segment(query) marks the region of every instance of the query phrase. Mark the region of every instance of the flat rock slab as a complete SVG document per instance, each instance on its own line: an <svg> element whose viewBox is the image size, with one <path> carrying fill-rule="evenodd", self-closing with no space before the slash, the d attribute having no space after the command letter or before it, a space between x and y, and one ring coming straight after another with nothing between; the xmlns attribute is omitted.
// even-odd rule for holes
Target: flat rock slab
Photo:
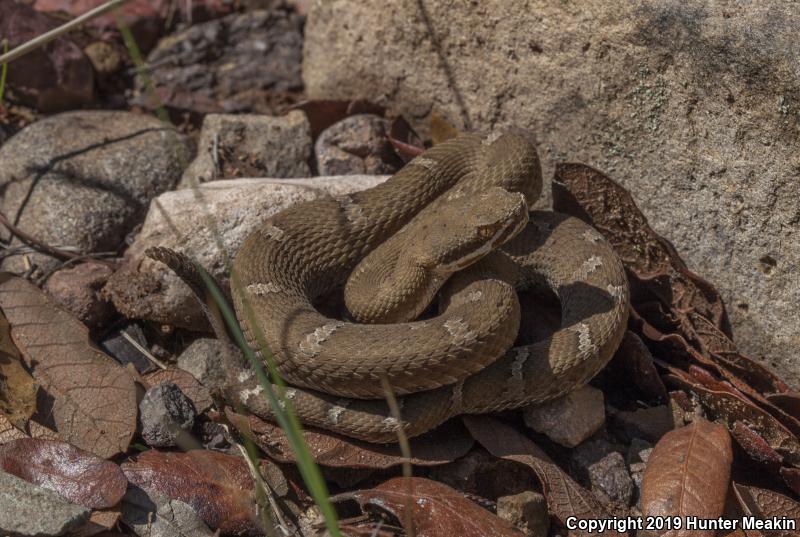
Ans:
<svg viewBox="0 0 800 537"><path fill-rule="evenodd" d="M370 188L384 181L388 176L355 175L294 179L235 179L203 183L199 189L185 189L164 193L153 201L141 231L127 252L125 265L112 276L105 289L119 311L126 316L194 329L206 329L206 322L188 287L165 265L145 257L144 253L149 247L162 246L193 255L212 275L226 283L227 279L225 256L217 247L217 233L229 256L233 257L245 238L266 218L293 204L325 195L341 195Z"/></svg>
<svg viewBox="0 0 800 537"><path fill-rule="evenodd" d="M62 535L84 524L89 518L90 510L85 507L71 503L55 492L30 483L0 470L0 534L18 536L53 536Z"/></svg>
<svg viewBox="0 0 800 537"><path fill-rule="evenodd" d="M531 129L538 138L546 178L559 160L580 161L602 169L628 188L656 230L674 243L691 268L718 287L727 303L739 346L749 354L767 359L794 387L800 387L800 367L795 356L800 343L800 278L796 277L800 259L800 79L797 66L800 61L800 11L792 4L777 0L748 4L718 0L615 2L598 0L570 3L543 0L460 2L408 0L386 3L338 0L312 3L305 30L303 74L309 98L367 98L389 106L423 129L434 110L461 128L488 129L514 125Z"/></svg>
<svg viewBox="0 0 800 537"><path fill-rule="evenodd" d="M192 147L188 138L151 116L125 112L79 111L52 116L30 125L7 141L0 149L0 188L3 192L2 212L21 229L51 246L76 248L84 252L115 251L123 242L125 236L144 215L149 201L158 194L175 186L184 168L191 161ZM25 270L20 255L4 260L2 268L13 271ZM45 255L35 255L34 261L43 265L53 261Z"/></svg>

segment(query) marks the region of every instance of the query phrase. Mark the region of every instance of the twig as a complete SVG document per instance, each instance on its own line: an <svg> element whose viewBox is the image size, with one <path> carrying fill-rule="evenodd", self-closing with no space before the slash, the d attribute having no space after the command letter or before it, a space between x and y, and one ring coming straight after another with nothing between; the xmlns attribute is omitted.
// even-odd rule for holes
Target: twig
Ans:
<svg viewBox="0 0 800 537"><path fill-rule="evenodd" d="M251 455L243 445L236 443L236 446L244 457L254 482L256 486L260 488L264 496L270 504L270 508L274 513L277 520L277 526L284 535L288 536L292 533L278 505L273 496L273 488L263 478L254 461Z"/></svg>
<svg viewBox="0 0 800 537"><path fill-rule="evenodd" d="M123 4L129 0L110 0L105 3L87 12L64 24L30 40L17 47L11 51L0 56L0 64L4 64L9 63L61 36L78 27L84 23Z"/></svg>
<svg viewBox="0 0 800 537"><path fill-rule="evenodd" d="M147 358L152 362L165 371L168 367L162 362L158 360L155 356L146 349L139 343L129 334L123 330L120 333L124 339L125 339L134 347L139 351Z"/></svg>
<svg viewBox="0 0 800 537"><path fill-rule="evenodd" d="M78 259L88 257L88 254L71 252L67 250L54 247L36 238L12 224L4 214L0 212L0 223L7 228L10 232L24 243L38 251L59 259L78 260ZM113 268L115 268L113 264L101 259L96 260Z"/></svg>

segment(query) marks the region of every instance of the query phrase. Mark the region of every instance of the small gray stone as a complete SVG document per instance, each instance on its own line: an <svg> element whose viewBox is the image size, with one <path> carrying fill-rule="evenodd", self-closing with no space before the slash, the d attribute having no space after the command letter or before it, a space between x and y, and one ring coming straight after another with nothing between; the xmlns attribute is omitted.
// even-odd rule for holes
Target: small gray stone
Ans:
<svg viewBox="0 0 800 537"><path fill-rule="evenodd" d="M268 217L293 204L302 201L316 199L323 195L341 195L372 187L384 181L387 176L341 176L304 179L234 179L204 183L198 191L204 202L200 209L193 188L164 193L153 203L140 233L126 253L126 263L110 279L104 291L110 295L117 310L129 318L141 319L198 330L207 329L207 324L189 288L166 266L143 256L146 249L153 246L162 246L188 253L197 259L214 277L227 284L227 269L223 253L219 251L214 231L207 225L209 217L213 220L230 257L234 255L245 238ZM176 227L171 227L164 214Z"/></svg>
<svg viewBox="0 0 800 537"><path fill-rule="evenodd" d="M526 425L537 431L546 435L553 441L568 447L575 447L600 429L605 421L604 400L602 391L590 386L585 386L561 398L540 405L534 405L524 408L524 418Z"/></svg>
<svg viewBox="0 0 800 537"><path fill-rule="evenodd" d="M0 470L0 534L4 535L9 534L17 536L34 536L38 537L62 535L83 525L90 515L90 509L68 502L58 493L30 483Z"/></svg>
<svg viewBox="0 0 800 537"><path fill-rule="evenodd" d="M497 501L497 516L511 523L521 530L528 537L547 537L549 529L549 517L546 500L542 494L532 491L525 491L518 494L499 497Z"/></svg>
<svg viewBox="0 0 800 537"><path fill-rule="evenodd" d="M228 362L225 353L234 352L233 360L241 361L241 352L221 340L210 338L199 338L191 343L177 358L177 366L190 373L204 386L210 390L223 389L227 383L226 366Z"/></svg>
<svg viewBox="0 0 800 537"><path fill-rule="evenodd" d="M634 486L634 496L633 501L638 503L641 493L641 488L644 472L651 453L653 449L651 444L639 438L634 438L629 448L627 460L631 478Z"/></svg>
<svg viewBox="0 0 800 537"><path fill-rule="evenodd" d="M632 440L627 453L627 462L629 465L637 463L647 463L651 452L652 452L653 446L651 443L639 438L634 438Z"/></svg>
<svg viewBox="0 0 800 537"><path fill-rule="evenodd" d="M643 408L632 411L615 411L611 417L614 430L623 440L630 441L634 438L641 438L654 443L658 441L664 434L675 428L672 414L669 407L665 405Z"/></svg>
<svg viewBox="0 0 800 537"><path fill-rule="evenodd" d="M402 162L396 154L388 136L390 125L388 120L372 114L359 114L344 119L329 127L321 133L315 144L315 153L319 175L380 174L392 174L402 166Z"/></svg>
<svg viewBox="0 0 800 537"><path fill-rule="evenodd" d="M634 486L625 464L623 456L618 452L614 451L606 455L598 461L589 465L587 469L592 491L602 499L608 499L626 506L630 505L634 492Z"/></svg>
<svg viewBox="0 0 800 537"><path fill-rule="evenodd" d="M88 252L116 251L123 242L124 237L144 215L152 198L174 186L190 159L191 145L187 137L153 117L134 113L111 111L78 111L51 116L30 125L7 141L0 149L0 187L3 191L2 212L21 229L52 246ZM4 270L21 271L25 268L21 256L10 256L1 264ZM31 260L46 267L54 266L55 261L42 254L35 254Z"/></svg>
<svg viewBox="0 0 800 537"><path fill-rule="evenodd" d="M169 498L162 494L152 491L147 491L134 485L129 487L121 503L121 517L123 522L132 529L135 534L141 537L212 537L218 534L211 531L191 506L179 500Z"/></svg>
<svg viewBox="0 0 800 537"><path fill-rule="evenodd" d="M264 177L287 178L307 177L311 175L308 163L311 157L311 138L309 121L303 112L294 111L284 116L276 117L264 115L232 115L210 114L204 118L196 158L186 170L180 182L180 188L190 187L195 181L199 183L221 179L249 177Z"/></svg>
<svg viewBox="0 0 800 537"><path fill-rule="evenodd" d="M197 413L192 401L173 382L164 382L148 389L140 404L140 419L142 426L142 436L149 446L156 447L169 447L177 445L180 436L192 430Z"/></svg>

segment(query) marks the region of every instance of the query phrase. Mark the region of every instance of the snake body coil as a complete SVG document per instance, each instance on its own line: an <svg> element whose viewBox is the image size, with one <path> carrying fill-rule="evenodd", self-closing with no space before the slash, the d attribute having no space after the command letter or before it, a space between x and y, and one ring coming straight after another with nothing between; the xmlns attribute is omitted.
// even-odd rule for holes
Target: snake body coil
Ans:
<svg viewBox="0 0 800 537"><path fill-rule="evenodd" d="M476 213L486 208L486 190L497 187L524 197L530 206L541 191L541 172L535 148L522 133L484 136L465 135L431 148L378 187L339 198L328 197L292 206L269 219L242 244L233 264L242 285L233 291L234 304L249 343L257 350L255 328L247 323L243 303L246 299L285 379L294 386L286 392L302 422L372 442L393 442L401 425L409 436L422 434L454 415L506 409L558 397L589 381L610 359L624 334L630 293L622 264L602 235L577 219L549 212L533 212L523 229L511 225L481 232L493 247L517 232L515 237L481 259L467 253L473 265L449 278L428 275L422 286L429 295L444 283L439 314L427 319L405 322L386 322L394 313L376 317L381 324L363 324L326 317L314 306L318 298L343 285L357 266L360 273L381 264L380 253L367 256L399 233L399 245L383 247L402 256L420 240L409 232L427 234L433 251L411 270L414 274L395 283L398 293L388 292L388 301L424 292L414 270L460 267L460 262L436 262L441 233L430 221L456 199L468 210L473 199ZM520 309L516 292L533 286L549 288L561 303L561 326L552 336L527 346L513 347L519 326ZM390 416L380 379L386 378L400 398L402 423ZM263 395L252 389L245 403L257 413L269 413ZM348 303L369 303L364 296L372 291L347 284ZM402 318L415 316L421 308L400 306ZM450 251L461 252L463 244L454 244Z"/></svg>

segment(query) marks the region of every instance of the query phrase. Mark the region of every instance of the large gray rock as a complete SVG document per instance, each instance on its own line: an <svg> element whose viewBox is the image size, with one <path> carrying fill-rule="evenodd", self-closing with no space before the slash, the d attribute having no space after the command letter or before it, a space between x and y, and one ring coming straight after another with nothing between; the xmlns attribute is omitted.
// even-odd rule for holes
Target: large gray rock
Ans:
<svg viewBox="0 0 800 537"><path fill-rule="evenodd" d="M800 280L795 269L800 263L800 114L800 13L792 3L770 0L753 4L719 0L610 2L594 0L579 3L489 0L477 2L409 0L387 3L337 0L313 2L306 27L303 73L309 98L370 98L391 106L420 127L433 109L461 127L488 129L512 124L531 129L538 137L547 178L558 160L579 160L603 169L628 188L656 229L674 242L692 269L716 284L728 304L738 343L744 350L775 365L792 384L800 387L800 368L793 354L800 345Z"/></svg>
<svg viewBox="0 0 800 537"><path fill-rule="evenodd" d="M142 228L135 241L127 251L125 265L111 277L105 289L119 311L127 316L193 329L206 329L206 322L188 287L165 265L145 257L144 253L149 247L163 246L192 255L215 277L227 283L228 271L225 263L226 255L232 258L245 238L266 218L297 202L314 199L324 194L341 195L372 187L385 180L386 176L356 175L299 179L234 179L203 183L199 189L184 189L165 193L154 200ZM224 254L217 246L217 237L226 250Z"/></svg>
<svg viewBox="0 0 800 537"><path fill-rule="evenodd" d="M283 116L275 117L266 115L246 114L210 114L204 118L196 157L186 170L179 186L188 187L194 184L225 178L258 177L293 178L311 176L309 164L311 157L311 134L308 120L303 112L294 111Z"/></svg>
<svg viewBox="0 0 800 537"><path fill-rule="evenodd" d="M6 472L0 471L0 535L39 536L62 535L84 524L89 517L91 511L83 506L70 503L57 493L48 489L32 484Z"/></svg>
<svg viewBox="0 0 800 537"><path fill-rule="evenodd" d="M150 200L160 193L175 186L183 169L191 160L191 146L187 138L154 117L126 112L80 111L52 116L32 124L7 141L0 149L0 188L3 192L2 213L23 230L51 246L72 247L86 252L115 251L122 243L125 236L143 216ZM3 269L15 271L23 269L20 255L5 259ZM46 265L50 261L44 256L35 256L34 261Z"/></svg>

